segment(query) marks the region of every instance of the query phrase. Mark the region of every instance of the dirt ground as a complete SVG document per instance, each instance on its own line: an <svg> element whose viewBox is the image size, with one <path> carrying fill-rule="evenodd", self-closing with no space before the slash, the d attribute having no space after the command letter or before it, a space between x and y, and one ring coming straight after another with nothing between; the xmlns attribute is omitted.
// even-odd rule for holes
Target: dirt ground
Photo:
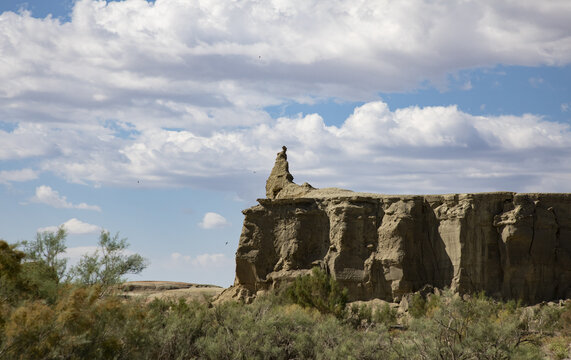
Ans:
<svg viewBox="0 0 571 360"><path fill-rule="evenodd" d="M206 301L222 292L224 288L217 286L179 282L163 281L134 281L128 282L121 285L118 291L123 295L127 297L139 297L147 301L151 301L156 298L163 299L177 299L182 298L189 300Z"/></svg>

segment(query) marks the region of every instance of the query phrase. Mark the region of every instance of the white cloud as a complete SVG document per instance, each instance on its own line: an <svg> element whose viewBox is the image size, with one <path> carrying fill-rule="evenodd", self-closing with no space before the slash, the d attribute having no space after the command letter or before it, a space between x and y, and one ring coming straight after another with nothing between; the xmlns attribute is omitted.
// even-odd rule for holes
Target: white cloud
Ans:
<svg viewBox="0 0 571 360"><path fill-rule="evenodd" d="M101 207L94 205L89 205L85 203L75 204L68 202L66 196L60 196L58 191L54 190L50 187L45 185L43 185L36 188L35 196L30 199L31 202L40 203L48 205L57 208L71 208L87 210L101 211Z"/></svg>
<svg viewBox="0 0 571 360"><path fill-rule="evenodd" d="M355 189L389 192L447 192L458 191L552 189L568 192L570 133L565 124L550 123L535 115L480 117L465 113L452 106L394 109L376 100L379 92L406 91L427 83L445 87L450 74L466 69L507 65L565 65L570 64L571 2L466 1L462 2L405 1L239 1L214 0L201 3L177 0L107 2L84 0L76 1L70 23L7 12L0 14L0 118L18 126L11 131L0 130L0 161L34 160L39 166L30 170L52 173L70 182L127 186L141 180L145 186L186 186L235 191L245 200L263 194L264 181L282 144L289 145L293 175L316 186L340 185ZM319 113L272 120L262 107L292 102L310 103L327 98L367 101L340 126L326 126ZM98 206L72 203L50 188L41 199L55 206L98 210Z"/></svg>
<svg viewBox="0 0 571 360"><path fill-rule="evenodd" d="M217 213L213 212L207 212L204 216L202 221L199 224L199 226L205 229L211 229L224 227L229 225L228 221L221 215Z"/></svg>
<svg viewBox="0 0 571 360"><path fill-rule="evenodd" d="M561 111L563 112L567 112L569 108L569 103L564 103L562 104L561 105Z"/></svg>
<svg viewBox="0 0 571 360"><path fill-rule="evenodd" d="M177 252L171 254L172 266L188 265L193 267L204 268L221 267L228 266L233 264L233 259L228 258L225 254L219 253L207 254L201 254L193 257L188 255L184 255Z"/></svg>
<svg viewBox="0 0 571 360"><path fill-rule="evenodd" d="M0 160L12 160L47 155L54 154L57 147L54 143L51 143L48 137L49 126L20 122L17 127L11 132L0 130L0 140L4 146L0 147ZM4 114L5 119L14 118L8 114ZM0 97L0 103L2 103L2 97ZM0 114L4 111L0 109Z"/></svg>
<svg viewBox="0 0 571 360"><path fill-rule="evenodd" d="M382 101L372 101L359 106L340 126L327 126L319 114L311 114L279 118L272 124L261 124L235 129L220 130L201 135L189 130L146 129L127 139L110 140L93 138L93 142L75 152L69 147L69 155L53 157L44 161L42 168L74 182L127 186L140 182L148 186L184 186L237 192L241 198L251 199L264 194L264 181L272 167L276 152L284 145L288 145L292 172L299 182L308 181L315 186L341 186L353 189L386 192L465 192L499 190L528 191L548 191L543 187L545 177L556 179L549 183L549 191L571 191L564 175L571 172L571 168L566 159L571 153L571 131L568 125L544 120L541 116L529 114L518 116L475 116L459 110L456 106L410 107L392 110ZM70 206L70 202L48 187L35 196L60 207ZM485 178L471 175L493 173L498 176ZM203 219L202 225L213 223Z"/></svg>
<svg viewBox="0 0 571 360"><path fill-rule="evenodd" d="M83 0L75 2L69 24L52 18L36 19L26 13L18 14L7 12L0 14L0 43L3 49L0 76L0 118L37 123L57 123L64 134L69 123L81 118L84 126L92 125L105 118L136 122L137 130L155 126L158 118L163 127L194 128L205 134L212 129L211 116L217 117L218 126L250 126L268 120L266 115L257 111L260 107L289 100L308 102L331 97L368 101L377 97L378 92L410 90L427 81L437 84L446 83L447 76L463 69L503 65L566 65L571 61L571 47L569 43L571 4L564 2L540 2L482 1L478 2L388 1L254 1L231 2L219 0L198 3L180 0L111 2ZM13 149L3 147L0 156L21 157L58 151L55 138L47 136L38 142L28 142ZM70 141L63 136L56 136L57 140Z"/></svg>
<svg viewBox="0 0 571 360"><path fill-rule="evenodd" d="M0 184L8 184L12 182L23 182L33 180L38 178L38 172L32 169L26 168L25 169L15 170L4 170L0 171Z"/></svg>
<svg viewBox="0 0 571 360"><path fill-rule="evenodd" d="M60 225L63 226L69 235L78 235L96 233L100 232L103 229L99 226L98 226L83 222L75 218L72 218ZM41 232L54 232L58 230L59 226L48 226L49 227L40 228L36 231Z"/></svg>

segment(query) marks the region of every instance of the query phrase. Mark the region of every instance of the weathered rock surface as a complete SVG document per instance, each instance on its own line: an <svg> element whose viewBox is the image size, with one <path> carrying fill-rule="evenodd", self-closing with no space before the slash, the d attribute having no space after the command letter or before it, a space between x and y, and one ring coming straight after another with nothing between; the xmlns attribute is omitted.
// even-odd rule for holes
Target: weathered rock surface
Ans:
<svg viewBox="0 0 571 360"><path fill-rule="evenodd" d="M267 198L258 200L259 204L243 211L245 218L236 258L235 294L250 294L271 289L308 271L315 266L321 267L348 288L351 300L367 300L376 298L397 303L404 294L417 291L426 285L442 288L449 287L461 293L483 291L495 297L521 299L529 303L571 297L571 194L525 194L508 192L440 195L387 195L360 193L337 189L316 189L307 184L295 185L289 172L285 147L279 154L266 186Z"/></svg>

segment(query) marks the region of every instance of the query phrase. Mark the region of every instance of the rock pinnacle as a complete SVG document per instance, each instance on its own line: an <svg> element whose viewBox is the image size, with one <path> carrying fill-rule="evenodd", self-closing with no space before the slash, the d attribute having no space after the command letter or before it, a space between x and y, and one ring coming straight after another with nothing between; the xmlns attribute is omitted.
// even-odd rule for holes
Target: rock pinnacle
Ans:
<svg viewBox="0 0 571 360"><path fill-rule="evenodd" d="M289 171L289 166L287 160L287 147L283 146L281 152L277 153L277 155L274 166L269 177L266 182L266 194L267 198L271 199L275 199L281 190L293 183L293 177Z"/></svg>

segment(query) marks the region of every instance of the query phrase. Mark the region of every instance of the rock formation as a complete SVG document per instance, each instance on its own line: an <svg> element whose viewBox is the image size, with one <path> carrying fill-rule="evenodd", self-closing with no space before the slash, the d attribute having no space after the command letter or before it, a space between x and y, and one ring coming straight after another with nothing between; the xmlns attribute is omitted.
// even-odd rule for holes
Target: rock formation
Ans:
<svg viewBox="0 0 571 360"><path fill-rule="evenodd" d="M507 192L468 194L430 195L387 195L360 193L332 188L316 189L307 184L297 186L289 172L285 146L279 154L266 186L267 199L258 199L259 204L243 211L245 218L236 258L235 294L250 295L277 287L317 266L323 268L348 289L351 300L367 300L376 298L388 301L399 301L405 294L416 291L427 285L441 288L448 287L462 293L483 291L492 296L505 299L521 299L528 303L571 297L571 194L526 194Z"/></svg>

